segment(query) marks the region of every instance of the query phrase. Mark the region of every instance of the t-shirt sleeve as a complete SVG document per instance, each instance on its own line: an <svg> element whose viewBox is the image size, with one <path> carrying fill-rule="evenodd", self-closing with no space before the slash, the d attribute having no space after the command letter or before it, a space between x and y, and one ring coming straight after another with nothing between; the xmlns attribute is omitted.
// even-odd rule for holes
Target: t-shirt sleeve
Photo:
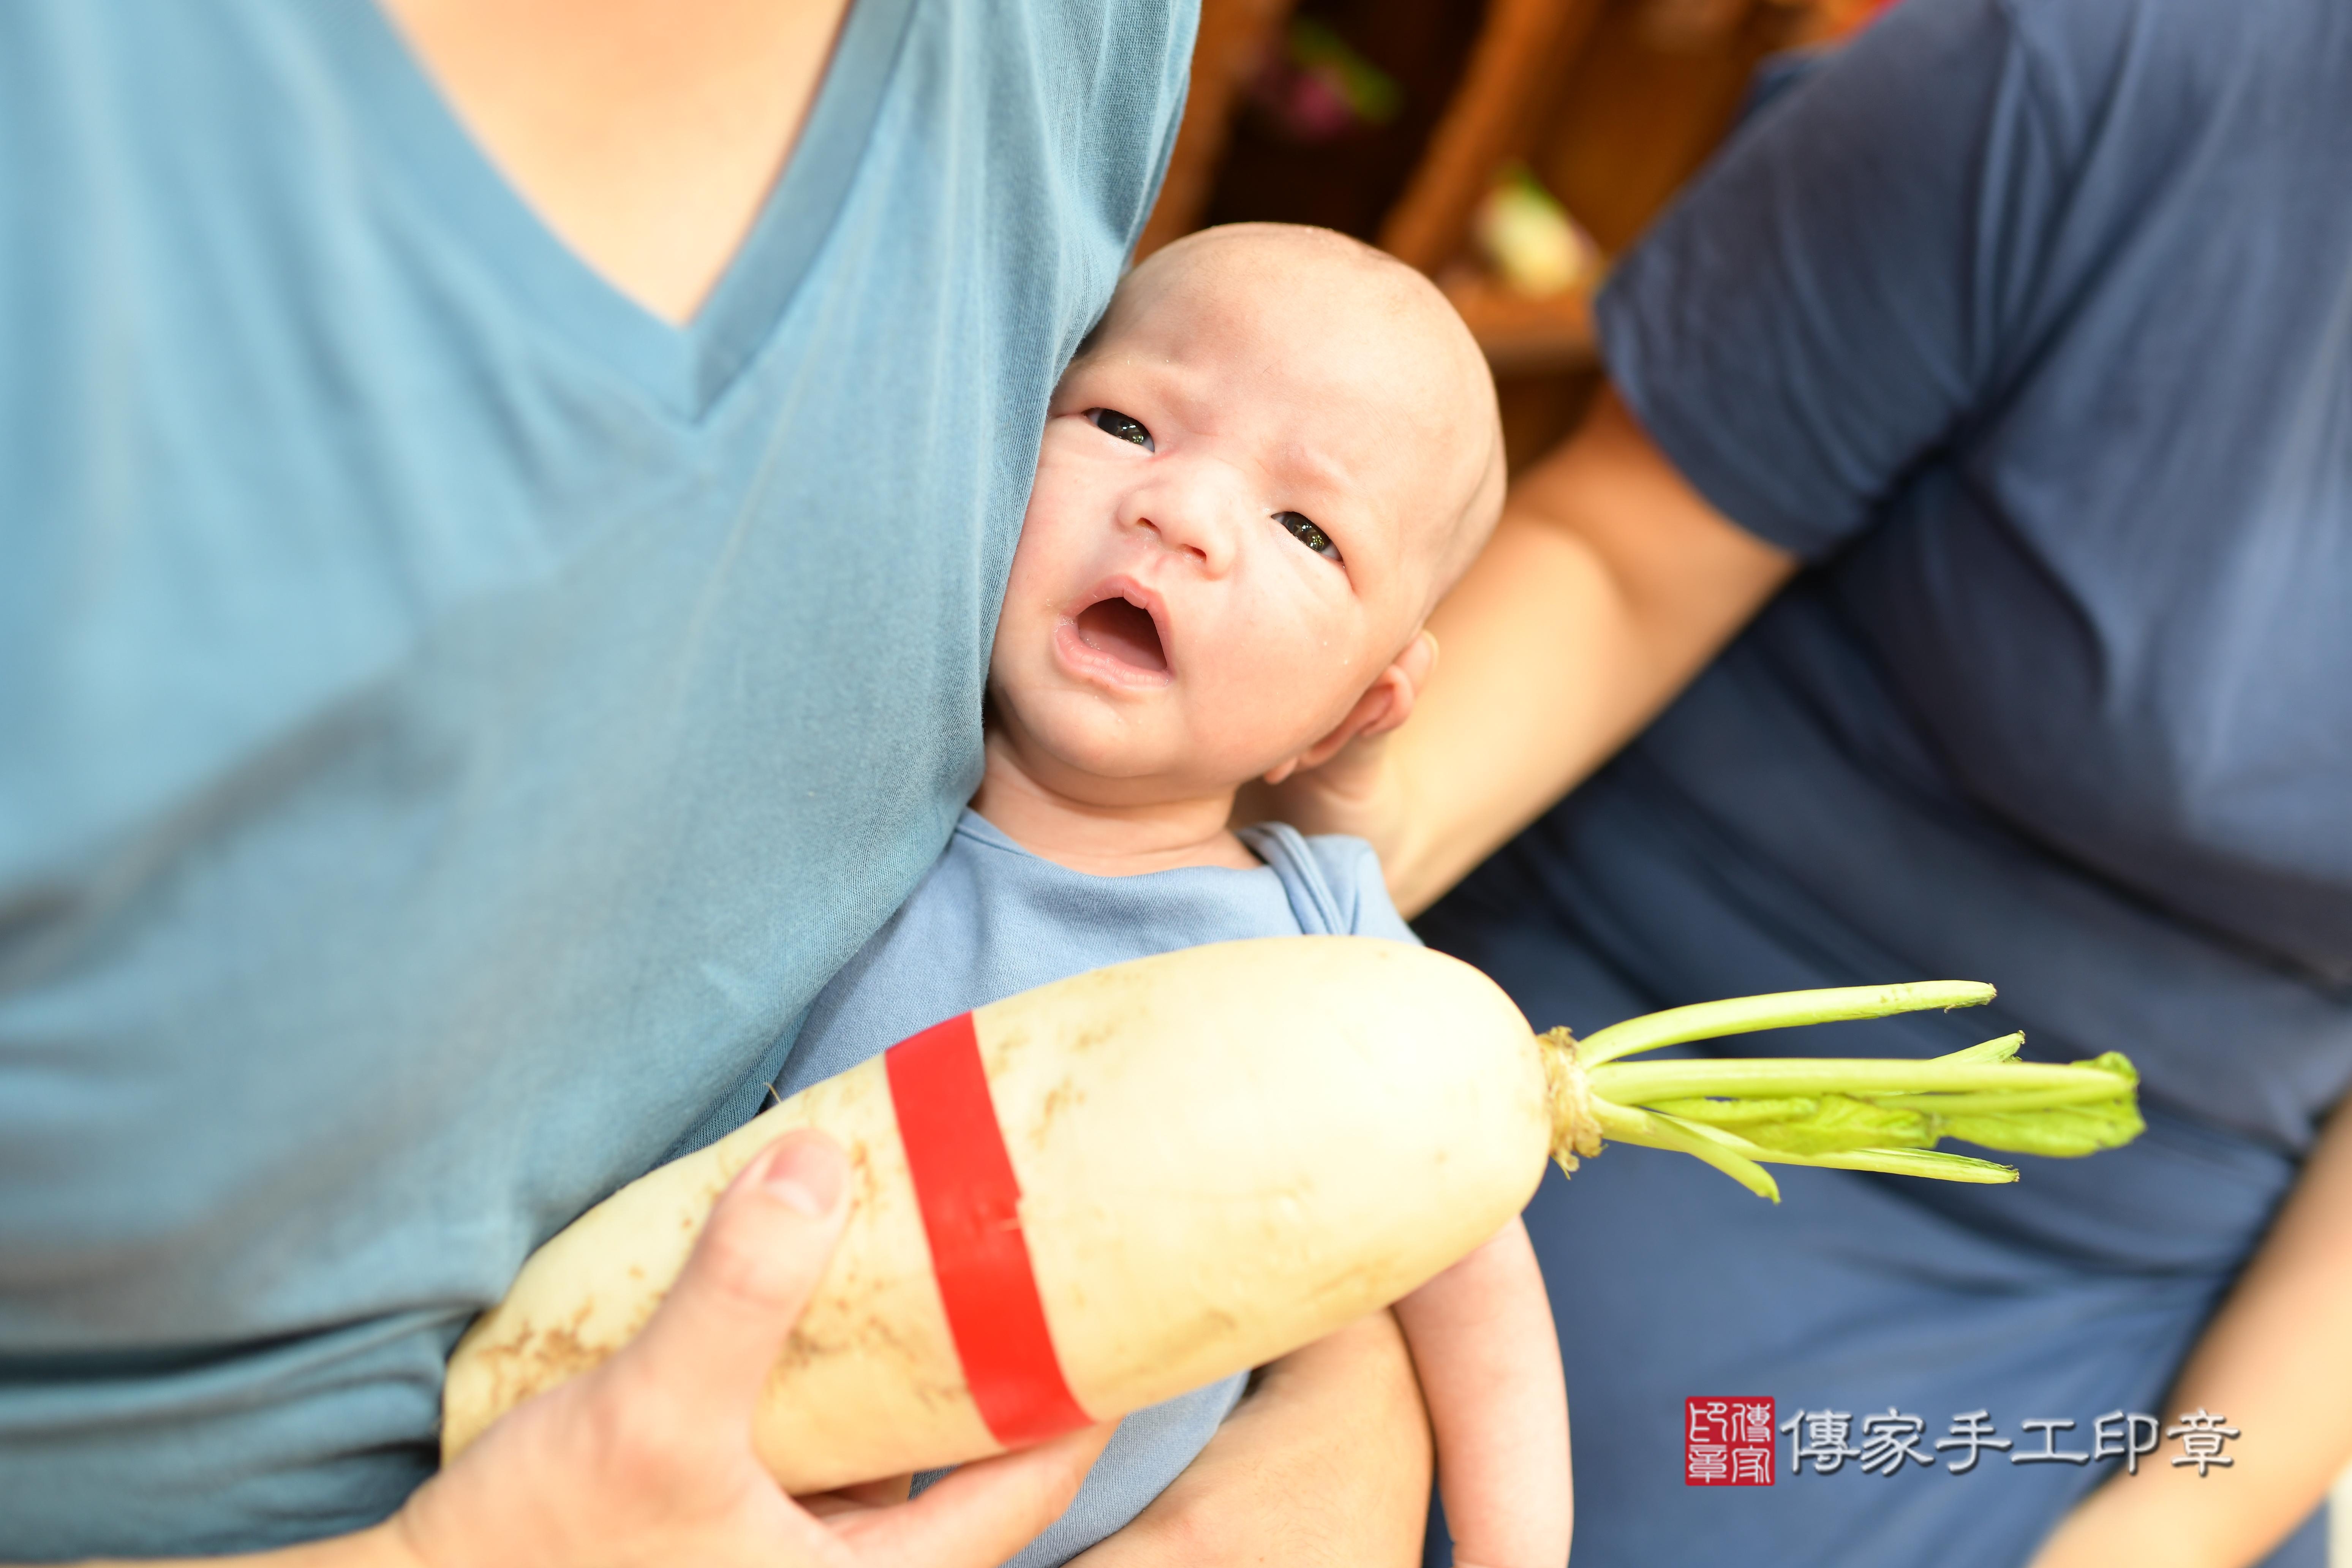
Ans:
<svg viewBox="0 0 2352 1568"><path fill-rule="evenodd" d="M1597 307L1606 364L1628 407L1682 474L1721 511L1759 537L1812 559L1829 553L1869 520L1874 503L1990 400L2027 352L2045 241L2066 193L2067 138L2050 105L2047 65L1999 0L1916 0L1897 8L1761 110L1620 266Z"/></svg>
<svg viewBox="0 0 2352 1568"><path fill-rule="evenodd" d="M1318 836L1305 840L1345 918L1343 929L1349 934L1421 944L1420 940L1397 911L1386 888L1384 874L1375 851L1367 841L1345 836Z"/></svg>

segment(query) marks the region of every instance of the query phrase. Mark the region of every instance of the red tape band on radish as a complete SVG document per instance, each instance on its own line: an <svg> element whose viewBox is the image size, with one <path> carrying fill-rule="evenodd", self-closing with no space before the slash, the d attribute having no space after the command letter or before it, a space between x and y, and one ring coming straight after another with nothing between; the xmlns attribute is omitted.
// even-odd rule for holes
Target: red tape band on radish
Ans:
<svg viewBox="0 0 2352 1568"><path fill-rule="evenodd" d="M893 1102L950 1331L973 1399L991 1433L1006 1447L1025 1446L1093 1423L1067 1388L1052 1342L1019 1219L1019 1191L986 1079L970 1013L933 1026L891 1047L884 1056Z"/></svg>

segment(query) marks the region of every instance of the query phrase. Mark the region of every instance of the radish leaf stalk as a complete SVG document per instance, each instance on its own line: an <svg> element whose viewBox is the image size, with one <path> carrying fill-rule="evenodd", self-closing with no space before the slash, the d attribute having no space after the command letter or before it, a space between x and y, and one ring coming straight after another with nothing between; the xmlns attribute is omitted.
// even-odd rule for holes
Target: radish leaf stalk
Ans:
<svg viewBox="0 0 2352 1568"><path fill-rule="evenodd" d="M2019 1062L2023 1036L2016 1033L1926 1061L1847 1058L1692 1058L1632 1064L1619 1059L1643 1051L1737 1033L1981 1004L1994 997L1993 987L1962 981L1787 993L1676 1008L1617 1024L1580 1042L1562 1028L1540 1037L1554 1122L1554 1157L1566 1172L1612 1141L1687 1152L1776 1203L1779 1190L1765 1163L1801 1164L1987 1184L2016 1181L2014 1167L1933 1150L1946 1137L2000 1151L2072 1158L2126 1143L2142 1130L2133 1065L2117 1052L2065 1066Z"/></svg>

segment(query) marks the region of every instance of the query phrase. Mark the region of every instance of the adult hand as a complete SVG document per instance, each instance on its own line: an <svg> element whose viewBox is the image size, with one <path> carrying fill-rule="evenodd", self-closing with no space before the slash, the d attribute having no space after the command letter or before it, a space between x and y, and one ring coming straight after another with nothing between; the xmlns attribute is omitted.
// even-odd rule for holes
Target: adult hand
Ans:
<svg viewBox="0 0 2352 1568"><path fill-rule="evenodd" d="M2352 1100L2332 1113L2268 1235L2190 1354L2161 1412L2204 1410L2219 1414L2240 1435L2228 1441L2228 1465L2203 1475L2171 1452L2092 1490L2063 1521L2032 1560L2032 1568L2100 1568L2123 1562L2151 1568L2243 1568L2260 1562L2326 1500L2330 1485L2352 1459Z"/></svg>
<svg viewBox="0 0 2352 1568"><path fill-rule="evenodd" d="M1382 1310L1264 1368L1250 1394L1189 1468L1132 1523L1073 1561L1069 1568L1232 1568L1274 1563L1295 1568L1410 1568L1420 1562L1433 1463L1429 1426L1402 1333L1391 1313Z"/></svg>
<svg viewBox="0 0 2352 1568"><path fill-rule="evenodd" d="M987 1568L1009 1556L1066 1508L1112 1428L1108 1424L1016 1454L964 1467L910 1503L903 1481L800 1501L783 1495L758 1461L751 1444L753 1410L768 1373L825 1266L845 1220L846 1165L842 1151L822 1133L791 1133L751 1162L722 1196L677 1283L638 1338L599 1367L517 1407L415 1496L384 1529L384 1541L413 1568Z"/></svg>
<svg viewBox="0 0 2352 1568"><path fill-rule="evenodd" d="M1346 834L1366 839L1385 856L1398 847L1410 816L1401 771L1393 765L1392 730L1383 728L1377 732L1358 735L1327 761L1292 772L1278 786L1255 783L1244 787L1237 805L1236 821L1281 820L1307 834ZM1440 647L1433 633L1421 633L1417 666L1423 684L1436 668Z"/></svg>

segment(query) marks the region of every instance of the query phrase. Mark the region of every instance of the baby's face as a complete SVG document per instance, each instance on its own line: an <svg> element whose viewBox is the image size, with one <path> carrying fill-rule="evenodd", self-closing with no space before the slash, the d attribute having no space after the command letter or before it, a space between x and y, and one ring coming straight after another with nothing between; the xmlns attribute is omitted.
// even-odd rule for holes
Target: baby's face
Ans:
<svg viewBox="0 0 2352 1568"><path fill-rule="evenodd" d="M1033 773L1066 794L1109 804L1230 788L1296 757L1339 724L1417 630L1454 554L1465 510L1490 456L1480 422L1431 407L1433 390L1457 384L1450 342L1396 299L1393 279L1316 276L1331 259L1243 254L1139 274L1099 343L1056 388L995 642L991 681L1005 738Z"/></svg>

